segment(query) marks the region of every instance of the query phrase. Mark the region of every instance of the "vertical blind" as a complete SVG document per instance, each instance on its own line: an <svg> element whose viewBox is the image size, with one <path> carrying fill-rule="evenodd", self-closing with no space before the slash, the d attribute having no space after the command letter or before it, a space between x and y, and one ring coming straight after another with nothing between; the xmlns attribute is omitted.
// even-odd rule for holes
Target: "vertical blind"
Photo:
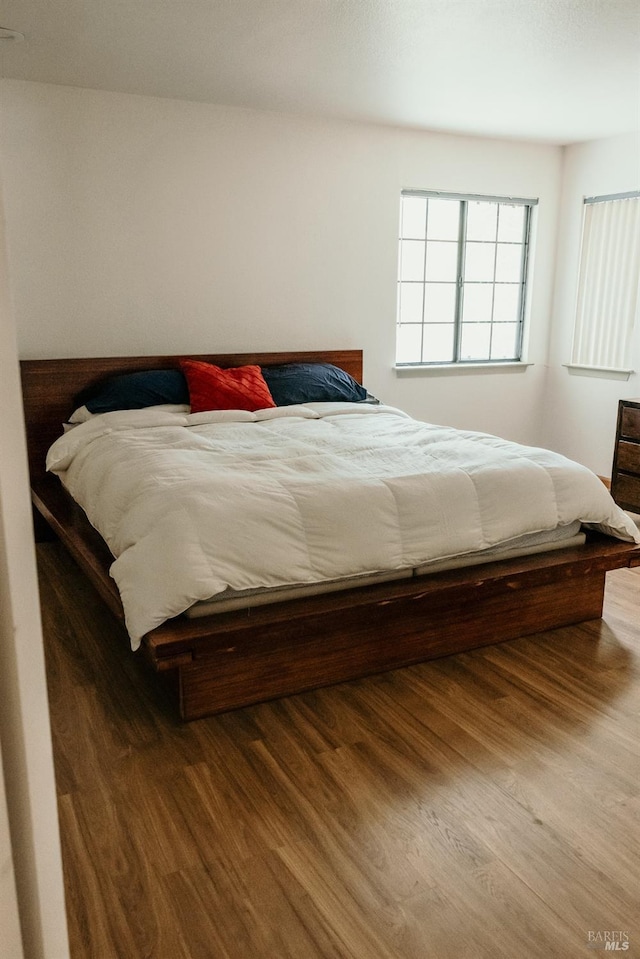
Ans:
<svg viewBox="0 0 640 959"><path fill-rule="evenodd" d="M614 370L628 368L631 358L632 337L638 314L640 282L640 195L635 195L585 201L577 303L572 358L572 364Z"/></svg>

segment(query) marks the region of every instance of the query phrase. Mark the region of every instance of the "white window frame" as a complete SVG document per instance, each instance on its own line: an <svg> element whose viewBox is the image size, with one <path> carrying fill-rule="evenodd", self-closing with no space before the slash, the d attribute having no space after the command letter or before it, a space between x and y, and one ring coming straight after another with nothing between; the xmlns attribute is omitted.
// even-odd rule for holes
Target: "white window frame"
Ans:
<svg viewBox="0 0 640 959"><path fill-rule="evenodd" d="M428 199L449 199L460 203L459 231L457 241L457 268L454 319L454 342L451 358L444 360L422 360L423 348L421 345L421 357L411 360L396 360L396 370L425 369L496 367L517 365L524 366L523 356L524 331L527 301L533 209L539 201L535 198L483 195L407 189L401 191L401 210L403 197L420 197ZM469 202L481 202L523 206L525 210L522 242L522 256L519 286L519 301L516 321L518 325L514 356L507 358L495 358L463 359L460 354L463 324L463 294L465 278L465 258L467 239L467 208ZM400 308L403 283L414 282L401 279L402 235L402 222L400 222L398 252L399 259L398 286L397 331L402 326ZM429 325L425 319L423 306L422 322L414 324L422 327L422 344ZM491 282L494 289L497 284L494 266L494 277ZM425 242L427 238L427 228L425 222ZM428 282L425 278L422 282L424 288ZM490 320L492 328L496 321Z"/></svg>

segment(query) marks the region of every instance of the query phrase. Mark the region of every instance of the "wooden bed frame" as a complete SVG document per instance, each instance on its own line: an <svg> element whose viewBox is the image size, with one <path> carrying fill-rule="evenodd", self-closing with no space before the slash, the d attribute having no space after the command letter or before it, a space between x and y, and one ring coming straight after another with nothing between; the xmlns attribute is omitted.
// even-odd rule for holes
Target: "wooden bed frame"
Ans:
<svg viewBox="0 0 640 959"><path fill-rule="evenodd" d="M178 616L145 635L141 648L154 670L174 676L180 717L189 720L446 655L601 617L606 571L640 564L640 547L593 534L584 546L439 573L195 619ZM45 474L45 455L74 407L74 396L96 381L118 373L177 366L178 356L35 360L21 362L25 414L36 531L43 518L75 558L117 618L124 620L120 596L108 572L113 559L107 547L55 476ZM225 367L254 363L264 366L289 362L331 362L362 382L362 351L345 351L204 355L195 357Z"/></svg>

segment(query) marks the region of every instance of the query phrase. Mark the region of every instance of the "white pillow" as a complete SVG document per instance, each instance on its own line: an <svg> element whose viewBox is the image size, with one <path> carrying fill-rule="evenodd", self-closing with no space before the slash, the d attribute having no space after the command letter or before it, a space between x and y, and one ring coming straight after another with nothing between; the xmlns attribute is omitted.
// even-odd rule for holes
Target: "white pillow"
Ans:
<svg viewBox="0 0 640 959"><path fill-rule="evenodd" d="M94 414L89 411L86 406L81 406L72 413L68 420L68 424L75 425L86 422L96 416L102 414ZM190 406L182 404L163 404L146 408L157 412L190 413Z"/></svg>

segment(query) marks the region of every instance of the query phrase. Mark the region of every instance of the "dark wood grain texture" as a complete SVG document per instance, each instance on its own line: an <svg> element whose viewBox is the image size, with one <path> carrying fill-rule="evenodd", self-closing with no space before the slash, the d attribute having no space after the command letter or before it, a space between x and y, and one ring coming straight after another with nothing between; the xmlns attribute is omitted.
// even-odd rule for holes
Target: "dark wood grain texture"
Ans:
<svg viewBox="0 0 640 959"><path fill-rule="evenodd" d="M187 720L465 650L601 616L605 574L609 570L640 563L640 548L604 537L593 536L587 546L436 574L191 620L178 616L143 637L143 654L156 672L174 674L169 683L182 718ZM33 361L22 363L27 431L32 467L32 497L35 505L120 621L124 620L120 598L108 571L113 559L107 547L55 477L43 475L43 444L60 433L61 424L73 406L73 395L100 377L129 370L172 366L175 356L100 359ZM361 352L206 355L205 359L223 366L253 362L262 365L305 360L332 362L361 380L362 356Z"/></svg>
<svg viewBox="0 0 640 959"><path fill-rule="evenodd" d="M607 573L604 618L184 724L177 723L152 677L126 649L125 633L58 542L38 546L45 646L72 959L389 959L564 959L589 955L588 931L619 930L629 935L631 959L640 957L640 846L637 829L640 795L637 706L640 695L640 569Z"/></svg>
<svg viewBox="0 0 640 959"><path fill-rule="evenodd" d="M611 487L612 496L622 508L640 513L640 399L626 399L619 401Z"/></svg>

